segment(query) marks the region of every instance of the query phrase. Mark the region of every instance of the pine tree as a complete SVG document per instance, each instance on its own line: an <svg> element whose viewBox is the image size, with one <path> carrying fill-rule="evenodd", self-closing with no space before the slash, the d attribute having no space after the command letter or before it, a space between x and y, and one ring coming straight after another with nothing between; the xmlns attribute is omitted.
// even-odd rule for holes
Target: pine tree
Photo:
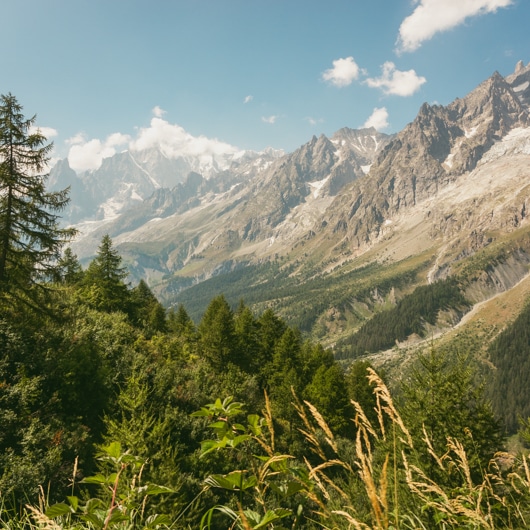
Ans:
<svg viewBox="0 0 530 530"><path fill-rule="evenodd" d="M142 279L136 287L130 292L131 296L131 308L133 315L134 323L145 330L146 336L150 337L158 332L163 332L167 330L166 317L166 313L164 308L150 289L146 282Z"/></svg>
<svg viewBox="0 0 530 530"><path fill-rule="evenodd" d="M205 312L198 327L199 337L199 349L200 355L207 359L215 369L221 371L226 368L229 363L237 364L238 356L238 345L237 336L235 331L234 314L228 303L223 295L219 295L212 300Z"/></svg>
<svg viewBox="0 0 530 530"><path fill-rule="evenodd" d="M90 264L85 273L83 281L85 297L88 303L96 309L109 312L116 311L128 312L130 308L130 295L127 284L124 281L128 275L126 268L122 266L122 258L113 246L110 236L107 233L102 239L96 256Z"/></svg>
<svg viewBox="0 0 530 530"><path fill-rule="evenodd" d="M168 312L167 323L169 331L178 335L191 338L195 336L195 326L185 308L181 303L176 310L172 307Z"/></svg>
<svg viewBox="0 0 530 530"><path fill-rule="evenodd" d="M46 192L45 185L47 176L44 172L47 166L52 144L46 144L46 139L40 131L33 132L35 116L27 120L22 113L22 107L11 94L0 96L0 296L9 295L34 307L38 307L37 296L45 290L44 280L48 280L54 276L61 249L75 234L75 230L60 228L58 213L68 204L68 189L56 192Z"/></svg>
<svg viewBox="0 0 530 530"><path fill-rule="evenodd" d="M70 247L67 247L58 262L58 269L56 277L56 281L57 281L66 285L74 285L80 282L83 277L83 271L76 254L72 251Z"/></svg>
<svg viewBox="0 0 530 530"><path fill-rule="evenodd" d="M484 397L483 387L475 385L468 357L460 354L453 356L433 349L429 352L420 355L407 379L402 382L403 397L401 414L420 448L424 443L424 430L436 454L443 455L447 448L447 437L461 441L467 453L471 472L479 476L493 455L502 446L499 425L495 418L491 407ZM443 480L445 475L437 476L438 467L428 456L427 448L423 445L422 458L428 458L424 468L436 480Z"/></svg>

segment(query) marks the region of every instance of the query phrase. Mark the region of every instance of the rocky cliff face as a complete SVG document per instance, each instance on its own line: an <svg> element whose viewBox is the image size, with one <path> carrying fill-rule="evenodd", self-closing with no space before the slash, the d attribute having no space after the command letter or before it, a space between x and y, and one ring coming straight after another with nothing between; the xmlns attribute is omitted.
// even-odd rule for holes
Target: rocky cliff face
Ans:
<svg viewBox="0 0 530 530"><path fill-rule="evenodd" d="M501 141L511 131L518 128L524 129L530 127L530 119L527 108L509 83L496 72L493 76L464 98L455 101L447 107L423 105L414 121L395 137L380 153L372 168L368 177L353 184L329 209L327 221L337 231L344 232L351 244L360 248L377 240L382 234L387 233L395 217L440 193L444 188L458 180L464 181L495 143Z"/></svg>

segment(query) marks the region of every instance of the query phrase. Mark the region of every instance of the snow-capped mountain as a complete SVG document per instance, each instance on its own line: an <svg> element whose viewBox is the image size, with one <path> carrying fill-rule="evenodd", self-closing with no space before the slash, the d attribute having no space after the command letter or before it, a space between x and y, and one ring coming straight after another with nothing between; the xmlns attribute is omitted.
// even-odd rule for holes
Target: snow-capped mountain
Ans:
<svg viewBox="0 0 530 530"><path fill-rule="evenodd" d="M81 223L85 230L90 226L94 228L100 224L94 221L107 221L115 218L128 209L139 205L158 189L170 189L184 182L190 173L199 173L207 180L227 171L238 172L249 170L251 166L257 169L265 167L284 153L270 149L263 152L239 151L235 149L217 154L197 151L197 155L174 153L157 146L141 150L130 149L103 159L101 165L96 169L77 173L70 168L68 159L61 160L51 170L49 180L50 189L62 189L67 186L71 186L71 206L64 216L66 221L74 224Z"/></svg>
<svg viewBox="0 0 530 530"><path fill-rule="evenodd" d="M399 133L391 136L369 129L341 129L330 137L316 136L292 153L264 152L232 152L216 161L183 157L174 159L154 150L124 152L104 160L100 168L77 176L64 160L52 171L52 183L59 188L72 183L72 218L82 232L72 248L82 259L92 256L103 234L109 233L128 264L134 278L145 277L165 302L176 302L182 289L239 268L270 262L280 263L300 280L336 274L344 267L380 263L391 264L421 256L426 282L451 274L463 260L527 227L530 199L530 67L519 62L514 73L505 78L496 72L470 93L446 106L423 104L416 118ZM517 261L509 273L483 272L491 287L480 292L509 288L526 273L530 252L522 243L510 259Z"/></svg>

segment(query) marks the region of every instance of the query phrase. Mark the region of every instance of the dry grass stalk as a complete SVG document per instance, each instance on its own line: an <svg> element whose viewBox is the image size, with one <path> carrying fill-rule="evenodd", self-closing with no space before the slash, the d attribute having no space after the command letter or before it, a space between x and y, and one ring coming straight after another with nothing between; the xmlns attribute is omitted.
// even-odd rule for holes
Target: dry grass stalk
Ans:
<svg viewBox="0 0 530 530"><path fill-rule="evenodd" d="M353 517L348 512L341 510L335 510L331 513L344 517L353 528L357 530L371 530L371 528L367 525L366 524L359 521Z"/></svg>
<svg viewBox="0 0 530 530"><path fill-rule="evenodd" d="M378 418L383 436L385 436L384 424L382 412L386 413L392 421L395 424L399 426L406 439L401 439L402 442L413 448L412 438L402 419L394 405L389 390L382 380L374 370L368 367L368 379L371 385L375 385L374 394L376 394ZM381 401L385 404L386 405L381 405Z"/></svg>
<svg viewBox="0 0 530 530"><path fill-rule="evenodd" d="M446 515L447 522L458 527L462 524L461 516L465 517L470 525L483 529L494 530L495 526L492 515L490 497L504 505L504 500L496 494L488 476L484 477L483 482L479 485L474 485L471 478L467 457L463 446L456 440L448 439L449 449L457 456L456 460L452 459L449 454L445 455L455 467L461 471L466 480L467 490L459 495L452 497L438 484L427 476L418 466L409 465L405 454L403 454L407 483L412 492L416 494L425 504Z"/></svg>
<svg viewBox="0 0 530 530"><path fill-rule="evenodd" d="M369 433L377 440L378 436L370 421L368 419L362 407L357 401L351 400L351 404L354 406L356 414L354 419L354 423L358 426L362 425L366 430Z"/></svg>
<svg viewBox="0 0 530 530"><path fill-rule="evenodd" d="M264 479L269 476L274 476L280 473L275 471L270 471L271 465L277 462L282 462L288 459L294 459L294 457L290 455L275 455L268 459L260 469L259 478L259 483L264 483Z"/></svg>
<svg viewBox="0 0 530 530"><path fill-rule="evenodd" d="M435 452L430 439L426 431L424 423L422 426L423 438L428 448L428 452L433 458L442 471L446 471L443 461L447 454L440 457Z"/></svg>
<svg viewBox="0 0 530 530"><path fill-rule="evenodd" d="M313 467L306 461L309 471L309 478L317 480L321 489L323 488L322 480L325 482L341 496L346 500L350 500L349 496L331 479L323 472L326 468L338 466L342 467L352 474L354 470L347 464L340 460L331 460L314 467ZM329 497L327 490L325 494Z"/></svg>
<svg viewBox="0 0 530 530"><path fill-rule="evenodd" d="M30 505L26 505L26 509L30 511L32 517L35 521L39 528L43 530L62 530L62 527L53 520L48 517L40 510Z"/></svg>
<svg viewBox="0 0 530 530"><path fill-rule="evenodd" d="M291 388L295 400L296 401L292 403L299 416L302 420L305 427L305 430L301 428L298 429L312 446L312 451L316 453L321 459L325 461L326 457L324 452L318 439L317 434L315 429L309 420L306 413L304 408L298 400L293 388Z"/></svg>
<svg viewBox="0 0 530 530"><path fill-rule="evenodd" d="M313 479L325 498L328 502L331 498L328 491L327 490L320 479L319 475L315 473L314 475L313 473ZM308 460L304 457L304 460L305 464L310 472L310 476L313 472L313 468Z"/></svg>
<svg viewBox="0 0 530 530"><path fill-rule="evenodd" d="M262 443L269 456L273 456L275 449L275 434L272 414L272 410L270 400L267 392L265 390L264 394L265 400L265 409L263 410L263 414L269 431L271 440L270 443L270 447L267 447L265 443Z"/></svg>
<svg viewBox="0 0 530 530"><path fill-rule="evenodd" d="M320 428L323 430L326 435L326 440L335 453L339 452L338 451L334 438L334 436L326 422L322 416L314 406L308 401L304 401L304 402L317 422Z"/></svg>
<svg viewBox="0 0 530 530"><path fill-rule="evenodd" d="M387 528L389 520L388 515L388 501L387 497L388 489L388 479L387 472L389 459L389 455L386 456L379 482L379 489L376 485L373 472L371 452L367 453L363 450L362 438L363 438L362 427L357 431L356 444L356 453L357 459L356 463L359 469L359 474L364 485L372 510L376 523L376 528Z"/></svg>

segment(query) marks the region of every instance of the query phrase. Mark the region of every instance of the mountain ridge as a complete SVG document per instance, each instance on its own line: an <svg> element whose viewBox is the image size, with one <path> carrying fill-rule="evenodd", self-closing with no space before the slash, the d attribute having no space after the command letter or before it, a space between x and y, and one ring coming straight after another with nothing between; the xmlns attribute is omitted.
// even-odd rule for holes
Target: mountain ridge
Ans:
<svg viewBox="0 0 530 530"><path fill-rule="evenodd" d="M306 331L318 334L333 329L340 335L354 332L359 323L383 303L393 280L395 297L405 296L414 286L461 274L469 260L527 227L530 191L530 100L527 93L530 85L530 67L519 62L513 74L505 78L496 72L467 95L445 106L422 104L415 119L396 135L379 134L375 129L341 129L331 136L317 135L291 153L266 152L233 154L228 165L206 175L192 171L171 180L172 186L160 186L132 208L117 209L104 219L105 207L97 204L102 219L87 219L88 230L72 247L82 258L89 259L103 234L109 233L128 264L134 279L144 278L167 305L190 299L184 293L216 278L215 289L238 291L233 281L247 281L246 293L261 307L272 307L284 312L312 312L303 288L321 298ZM366 267L377 272L368 282L384 297L356 293L340 279ZM512 255L515 282L528 267L526 242L520 242ZM135 200L131 176L114 184L123 197ZM95 190L114 162L107 161L97 178L89 179ZM343 293L329 287L327 293L314 286L336 281ZM479 272L473 282L495 282L495 278L486 270L481 281ZM257 295L260 286L274 280L279 286ZM398 280L409 265L408 287ZM475 303L489 291L485 288L476 289ZM336 332L325 332L326 342L333 343ZM299 302L304 309L289 309L287 299L296 307ZM294 296L287 294L295 283L299 285ZM266 262L274 265L273 269L261 268ZM230 276L236 270L240 279Z"/></svg>

